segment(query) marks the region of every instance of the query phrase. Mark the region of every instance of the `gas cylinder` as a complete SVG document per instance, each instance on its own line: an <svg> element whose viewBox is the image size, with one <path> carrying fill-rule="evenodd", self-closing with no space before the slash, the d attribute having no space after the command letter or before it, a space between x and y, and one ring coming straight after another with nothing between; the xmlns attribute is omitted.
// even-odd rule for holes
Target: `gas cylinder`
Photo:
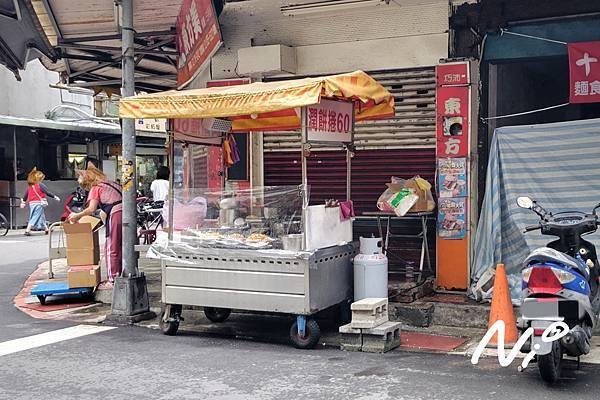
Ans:
<svg viewBox="0 0 600 400"><path fill-rule="evenodd" d="M382 238L366 238L360 237L360 253L354 259L354 300L357 301L366 298L388 298L388 260L382 251Z"/></svg>

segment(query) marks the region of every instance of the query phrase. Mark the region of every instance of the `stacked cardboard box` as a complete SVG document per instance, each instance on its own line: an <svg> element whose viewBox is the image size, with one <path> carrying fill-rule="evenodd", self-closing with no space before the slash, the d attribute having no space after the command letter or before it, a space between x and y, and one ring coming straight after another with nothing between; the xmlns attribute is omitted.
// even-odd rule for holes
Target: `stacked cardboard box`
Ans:
<svg viewBox="0 0 600 400"><path fill-rule="evenodd" d="M92 217L83 217L78 223L72 224L66 223L62 226L66 235L68 273L67 278L69 288L95 287L100 283L99 250L99 246L98 229L100 225L100 220Z"/></svg>

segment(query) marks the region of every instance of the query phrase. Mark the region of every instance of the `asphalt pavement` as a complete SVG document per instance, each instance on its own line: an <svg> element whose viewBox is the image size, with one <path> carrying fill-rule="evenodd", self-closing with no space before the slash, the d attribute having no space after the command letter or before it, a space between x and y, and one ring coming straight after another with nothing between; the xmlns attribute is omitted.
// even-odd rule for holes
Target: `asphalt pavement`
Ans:
<svg viewBox="0 0 600 400"><path fill-rule="evenodd" d="M501 369L496 359L484 359L474 367L466 357L437 354L395 351L383 355L345 352L330 348L302 351L283 345L203 336L197 333L183 331L174 337L164 336L158 331L140 327L119 327L104 331L102 326L77 326L73 323L33 319L17 310L11 302L26 278L47 255L46 237L9 236L0 240L0 365L0 399L264 399L445 399L522 399L541 400L573 398L594 399L600 395L600 365L583 365L579 371L574 363L567 364L561 382L555 386L547 386L540 380L535 363L520 374L515 365Z"/></svg>

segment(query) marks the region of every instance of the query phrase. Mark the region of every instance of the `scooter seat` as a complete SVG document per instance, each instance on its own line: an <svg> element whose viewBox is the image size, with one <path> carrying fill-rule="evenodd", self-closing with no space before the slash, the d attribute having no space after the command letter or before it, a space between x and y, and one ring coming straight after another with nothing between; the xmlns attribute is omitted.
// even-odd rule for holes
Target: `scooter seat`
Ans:
<svg viewBox="0 0 600 400"><path fill-rule="evenodd" d="M534 250L524 261L524 266L534 263L547 262L562 264L578 272L587 279L589 278L589 269L581 262L574 258L556 250L546 247L542 247Z"/></svg>

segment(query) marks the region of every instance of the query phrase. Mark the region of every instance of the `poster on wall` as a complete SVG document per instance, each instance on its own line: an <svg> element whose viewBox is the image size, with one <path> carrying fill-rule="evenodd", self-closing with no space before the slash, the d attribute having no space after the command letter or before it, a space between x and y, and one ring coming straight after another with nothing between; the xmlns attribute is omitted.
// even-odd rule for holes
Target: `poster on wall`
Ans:
<svg viewBox="0 0 600 400"><path fill-rule="evenodd" d="M438 234L441 239L463 239L466 235L466 198L442 198L439 200L438 213Z"/></svg>
<svg viewBox="0 0 600 400"><path fill-rule="evenodd" d="M439 193L439 198L463 197L467 197L467 165L466 158L462 157L456 158L438 158L438 171Z"/></svg>

